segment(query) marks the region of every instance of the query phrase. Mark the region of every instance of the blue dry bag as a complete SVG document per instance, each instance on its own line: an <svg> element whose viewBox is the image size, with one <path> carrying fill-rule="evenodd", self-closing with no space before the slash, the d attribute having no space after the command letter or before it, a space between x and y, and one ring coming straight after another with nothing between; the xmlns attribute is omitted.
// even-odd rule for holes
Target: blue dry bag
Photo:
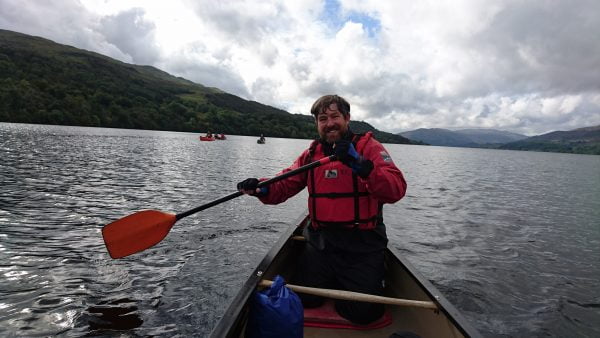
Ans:
<svg viewBox="0 0 600 338"><path fill-rule="evenodd" d="M274 280L273 284L268 288L260 292L255 291L252 296L250 306L248 322L246 328L245 336L249 338L284 337L303 337L303 306L298 296L284 285L284 280L281 276L277 275Z"/></svg>

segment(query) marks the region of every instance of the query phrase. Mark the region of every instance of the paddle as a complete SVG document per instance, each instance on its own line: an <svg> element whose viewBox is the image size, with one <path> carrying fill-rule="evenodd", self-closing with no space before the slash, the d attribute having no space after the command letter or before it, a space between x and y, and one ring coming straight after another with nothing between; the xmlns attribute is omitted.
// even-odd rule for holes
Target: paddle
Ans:
<svg viewBox="0 0 600 338"><path fill-rule="evenodd" d="M177 214L167 213L155 210L146 210L138 212L122 218L103 227L102 232L103 238L108 251L111 257L115 259L125 257L152 247L164 239L174 224L179 220L185 217L243 195L244 194L238 191L229 195L190 210ZM316 161L267 180L258 183L258 188L270 185L270 184L301 173L336 160L335 154Z"/></svg>

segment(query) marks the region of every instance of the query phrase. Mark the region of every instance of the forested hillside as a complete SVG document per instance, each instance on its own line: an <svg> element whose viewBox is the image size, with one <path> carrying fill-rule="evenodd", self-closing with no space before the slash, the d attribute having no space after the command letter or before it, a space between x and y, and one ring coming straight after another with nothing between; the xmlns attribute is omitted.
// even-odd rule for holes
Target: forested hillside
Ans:
<svg viewBox="0 0 600 338"><path fill-rule="evenodd" d="M262 133L269 137L313 138L317 135L312 116L294 114L256 102L248 101L215 88L209 88L169 74L152 67L127 64L99 54L63 45L41 38L0 29L0 121L9 122L35 123L198 132L210 131L228 134L247 135L258 135ZM376 131L379 141L391 143L411 143L408 139L398 135ZM376 130L367 123L352 123L352 129Z"/></svg>
<svg viewBox="0 0 600 338"><path fill-rule="evenodd" d="M528 150L571 153L590 154L600 155L600 126L594 126L565 131L556 131L532 137L522 140L505 144L500 147L501 149L524 150Z"/></svg>

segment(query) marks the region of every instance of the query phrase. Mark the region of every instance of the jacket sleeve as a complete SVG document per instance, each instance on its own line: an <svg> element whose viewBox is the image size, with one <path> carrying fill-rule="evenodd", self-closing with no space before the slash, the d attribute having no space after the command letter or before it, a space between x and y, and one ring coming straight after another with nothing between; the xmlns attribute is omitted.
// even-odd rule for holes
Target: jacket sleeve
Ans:
<svg viewBox="0 0 600 338"><path fill-rule="evenodd" d="M307 184L308 172L304 172L273 183L268 186L269 190L267 195L259 197L260 201L266 204L279 204L294 196L305 188ZM305 164L305 161L308 155L308 150L305 150L294 162L291 166L281 171L277 176L298 168ZM266 180L268 178L261 178L260 181Z"/></svg>
<svg viewBox="0 0 600 338"><path fill-rule="evenodd" d="M407 184L402 173L395 165L391 157L381 143L374 139L370 139L366 145L362 156L372 161L374 168L366 179L358 178L367 185L367 190L378 200L383 203L394 203L401 199L406 194Z"/></svg>

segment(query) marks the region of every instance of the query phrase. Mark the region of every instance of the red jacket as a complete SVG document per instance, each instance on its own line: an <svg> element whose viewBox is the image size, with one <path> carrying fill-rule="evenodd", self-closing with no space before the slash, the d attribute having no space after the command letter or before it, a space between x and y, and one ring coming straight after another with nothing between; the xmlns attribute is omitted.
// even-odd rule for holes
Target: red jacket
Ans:
<svg viewBox="0 0 600 338"><path fill-rule="evenodd" d="M360 146L357 150L364 158L373 161L374 169L366 179L355 176L358 180L358 191L365 191L369 193L366 198L361 198L361 205L368 208L361 207L361 216L368 214L373 214L373 209L384 203L393 203L401 199L405 194L407 185L400 170L395 165L386 150L378 141L371 137L370 131L363 138L364 145L359 141ZM310 171L274 183L269 186L269 193L265 196L259 197L264 204L278 204L297 194L306 187L309 181ZM336 214L340 220L354 219L353 203L349 204L341 198L334 203L329 203L325 206L317 206L317 220L330 220L331 215ZM334 171L342 178L337 182L343 182L340 187L341 191L353 192L352 184L348 185L348 177L353 176L350 168L337 161L314 169L319 177L328 170ZM281 171L278 175L288 172L308 163L310 157L309 148L304 151L294 162L291 166ZM313 162L325 156L318 145L312 157ZM312 198L309 197L309 210L314 221L313 213ZM360 224L359 228L366 229L371 228L375 225ZM324 180L316 179L317 185ZM323 198L318 198L318 203L323 203L319 200L327 200ZM313 223L313 227L320 225Z"/></svg>

